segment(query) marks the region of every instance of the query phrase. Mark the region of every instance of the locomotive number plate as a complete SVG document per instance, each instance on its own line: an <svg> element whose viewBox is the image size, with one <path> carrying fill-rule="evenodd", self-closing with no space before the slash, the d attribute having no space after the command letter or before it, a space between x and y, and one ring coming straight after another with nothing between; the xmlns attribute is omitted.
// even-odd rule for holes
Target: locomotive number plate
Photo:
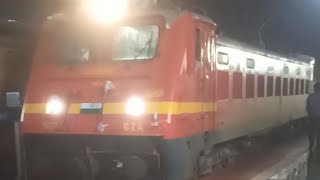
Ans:
<svg viewBox="0 0 320 180"><path fill-rule="evenodd" d="M124 122L123 125L123 130L127 132L139 132L143 131L143 126L141 122Z"/></svg>

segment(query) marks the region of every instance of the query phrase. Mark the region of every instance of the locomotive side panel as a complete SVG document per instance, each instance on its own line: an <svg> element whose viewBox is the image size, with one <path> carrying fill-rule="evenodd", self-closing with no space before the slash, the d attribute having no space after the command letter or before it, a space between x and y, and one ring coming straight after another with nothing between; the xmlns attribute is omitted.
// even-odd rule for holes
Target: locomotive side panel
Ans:
<svg viewBox="0 0 320 180"><path fill-rule="evenodd" d="M167 128L172 130L172 134L167 130L162 151L163 157L162 161L165 169L165 173L168 179L188 179L196 173L200 153L206 148L211 147L215 141L210 141L212 133L215 127L215 105L214 101L215 93L214 84L215 80L214 59L215 48L214 41L214 25L200 20L191 19L183 21L179 18L171 30L175 31L175 37L184 34L187 41L184 41L186 46L184 57L176 61L181 63L181 68L174 68L178 74L178 78L173 89L178 101L195 103L199 106L193 108L193 113L186 113L176 116L172 116L171 123L167 123ZM176 48L173 48L175 52L177 52ZM173 28L180 28L175 30Z"/></svg>

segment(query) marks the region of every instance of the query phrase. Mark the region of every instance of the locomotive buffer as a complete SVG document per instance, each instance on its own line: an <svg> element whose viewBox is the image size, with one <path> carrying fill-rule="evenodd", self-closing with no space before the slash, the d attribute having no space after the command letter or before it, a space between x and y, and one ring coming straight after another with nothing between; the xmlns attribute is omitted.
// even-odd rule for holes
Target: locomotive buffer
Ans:
<svg viewBox="0 0 320 180"><path fill-rule="evenodd" d="M293 141L288 142L280 143L274 146L269 146L265 148L259 152L255 153L249 153L239 158L233 166L223 169L216 169L212 175L201 178L201 180L268 180L307 180L308 162L308 142L306 137L301 137Z"/></svg>

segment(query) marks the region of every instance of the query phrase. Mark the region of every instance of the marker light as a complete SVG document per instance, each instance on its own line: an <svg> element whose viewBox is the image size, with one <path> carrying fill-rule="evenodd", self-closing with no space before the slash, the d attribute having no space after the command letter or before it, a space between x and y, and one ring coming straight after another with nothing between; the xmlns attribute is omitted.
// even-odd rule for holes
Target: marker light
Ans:
<svg viewBox="0 0 320 180"><path fill-rule="evenodd" d="M46 105L46 114L59 115L63 114L64 113L66 109L66 105L65 104L60 98L56 97L52 97L51 100L50 98Z"/></svg>
<svg viewBox="0 0 320 180"><path fill-rule="evenodd" d="M127 9L127 0L85 0L84 7L87 11L87 13L99 22L114 22L119 20L125 16Z"/></svg>
<svg viewBox="0 0 320 180"><path fill-rule="evenodd" d="M142 115L145 111L145 103L141 98L137 97L133 97L129 98L125 105L125 110L126 114L134 116L138 116Z"/></svg>

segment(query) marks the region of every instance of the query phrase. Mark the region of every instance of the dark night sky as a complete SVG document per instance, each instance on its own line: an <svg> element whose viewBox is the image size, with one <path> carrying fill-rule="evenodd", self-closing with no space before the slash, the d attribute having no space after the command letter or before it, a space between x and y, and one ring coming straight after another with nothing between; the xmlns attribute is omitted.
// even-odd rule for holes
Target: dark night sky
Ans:
<svg viewBox="0 0 320 180"><path fill-rule="evenodd" d="M205 8L210 16L220 25L222 31L226 34L234 37L240 40L253 44L259 44L258 31L259 26L267 19L272 16L270 20L262 30L263 35L267 48L284 52L298 52L312 55L320 59L320 39L318 33L320 30L320 0L183 0L186 2L190 1L196 2L197 5ZM69 0L2 0L1 4L0 18L16 19L28 23L40 23L43 17L50 14L63 6Z"/></svg>
<svg viewBox="0 0 320 180"><path fill-rule="evenodd" d="M271 15L272 17L262 30L263 36L268 48L286 52L299 52L309 54L320 58L320 53L318 50L320 47L319 37L318 32L320 32L320 1L296 0L210 0L200 0L202 6L207 7L208 13L221 27L226 34L233 36L237 38L257 45L259 41L258 34L258 29Z"/></svg>

